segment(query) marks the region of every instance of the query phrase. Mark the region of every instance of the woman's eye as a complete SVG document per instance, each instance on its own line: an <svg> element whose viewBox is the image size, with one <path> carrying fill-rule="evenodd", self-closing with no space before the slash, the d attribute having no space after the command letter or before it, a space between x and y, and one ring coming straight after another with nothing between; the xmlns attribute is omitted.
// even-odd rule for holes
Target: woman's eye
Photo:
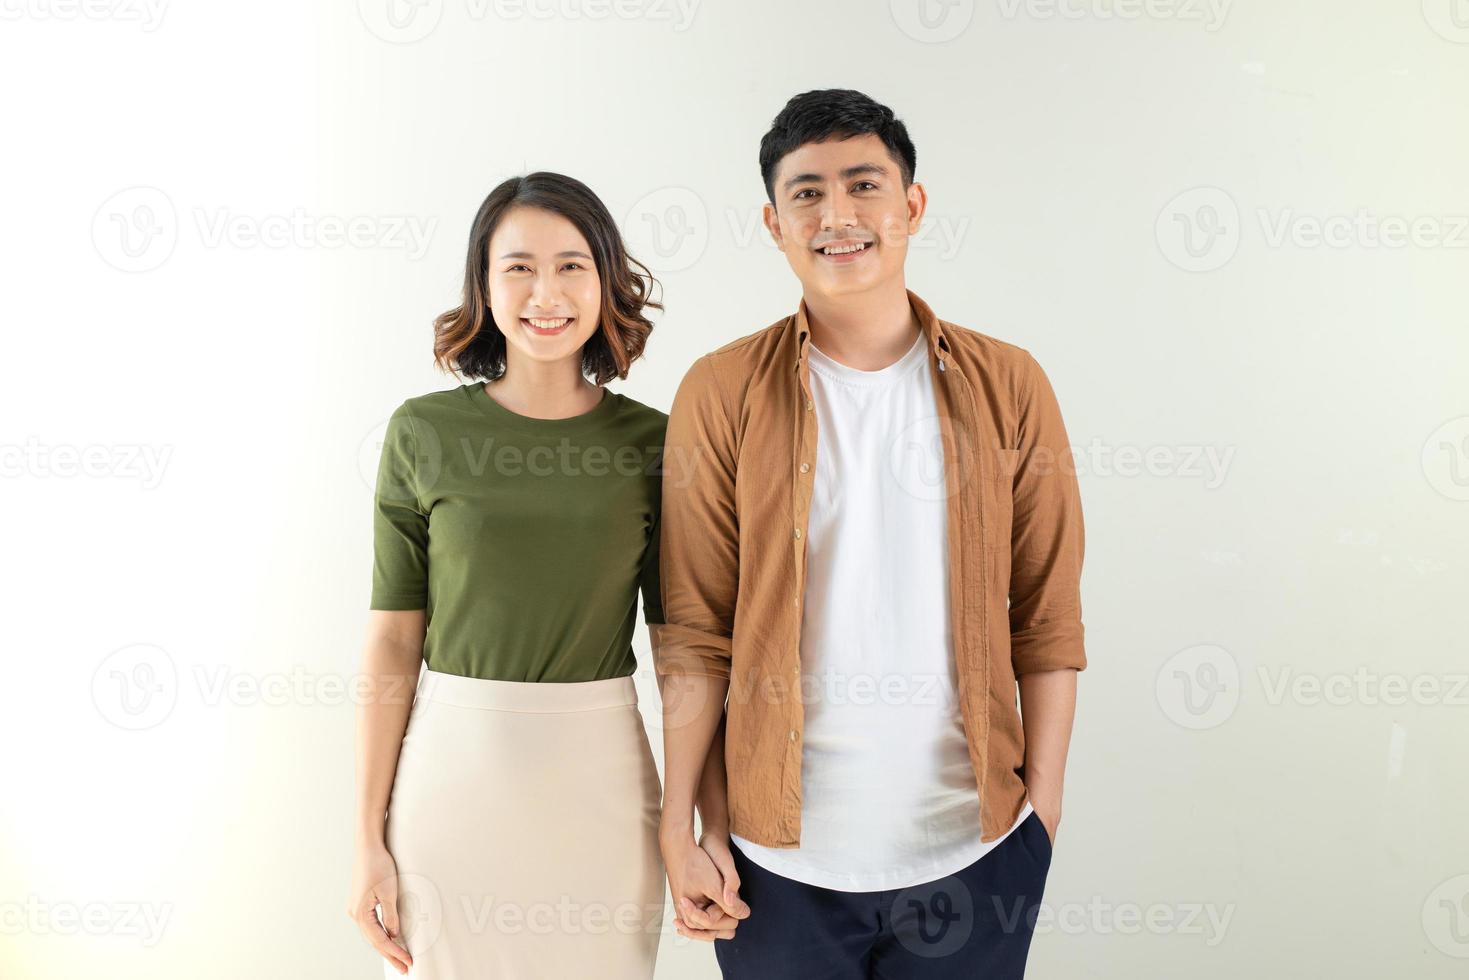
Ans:
<svg viewBox="0 0 1469 980"><path fill-rule="evenodd" d="M584 267L580 264L582 263L574 262L569 262L563 267L569 269L576 269L580 270Z"/></svg>
<svg viewBox="0 0 1469 980"><path fill-rule="evenodd" d="M529 271L527 266L517 264L513 266L506 270L511 272L519 270L524 270Z"/></svg>

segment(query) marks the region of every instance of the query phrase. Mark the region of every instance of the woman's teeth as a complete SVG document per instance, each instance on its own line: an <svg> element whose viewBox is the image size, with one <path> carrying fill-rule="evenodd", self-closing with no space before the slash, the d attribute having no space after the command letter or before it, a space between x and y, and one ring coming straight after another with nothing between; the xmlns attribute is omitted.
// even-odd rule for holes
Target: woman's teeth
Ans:
<svg viewBox="0 0 1469 980"><path fill-rule="evenodd" d="M562 318L523 318L526 323L536 329L546 331L557 330L565 326L570 322L572 318L568 317Z"/></svg>

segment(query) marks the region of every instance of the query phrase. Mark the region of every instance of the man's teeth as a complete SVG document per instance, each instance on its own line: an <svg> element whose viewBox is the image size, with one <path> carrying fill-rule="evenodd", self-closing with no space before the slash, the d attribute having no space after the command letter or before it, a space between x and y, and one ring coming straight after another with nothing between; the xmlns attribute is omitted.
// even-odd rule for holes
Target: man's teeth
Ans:
<svg viewBox="0 0 1469 980"><path fill-rule="evenodd" d="M838 247L823 247L822 252L829 255L845 254L865 249L866 243L860 243L855 245Z"/></svg>
<svg viewBox="0 0 1469 980"><path fill-rule="evenodd" d="M569 322L570 318L545 319L543 318L526 318L527 322L538 329L557 329Z"/></svg>

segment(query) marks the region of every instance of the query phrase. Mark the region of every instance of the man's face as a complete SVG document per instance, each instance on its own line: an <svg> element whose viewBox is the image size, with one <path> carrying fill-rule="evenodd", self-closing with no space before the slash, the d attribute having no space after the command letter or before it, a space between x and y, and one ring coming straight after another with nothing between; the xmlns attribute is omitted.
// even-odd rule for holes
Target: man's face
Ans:
<svg viewBox="0 0 1469 980"><path fill-rule="evenodd" d="M909 238L918 231L926 201L925 191L917 182L904 189L899 167L877 135L868 135L803 144L778 162L774 176L774 204L764 205L764 222L809 296L836 297L865 292L893 278L901 279Z"/></svg>

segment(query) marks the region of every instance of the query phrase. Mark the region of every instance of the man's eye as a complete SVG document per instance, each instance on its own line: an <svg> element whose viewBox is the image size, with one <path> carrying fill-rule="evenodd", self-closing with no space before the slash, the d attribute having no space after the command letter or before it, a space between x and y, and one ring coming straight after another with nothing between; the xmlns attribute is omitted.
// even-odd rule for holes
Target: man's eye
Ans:
<svg viewBox="0 0 1469 980"><path fill-rule="evenodd" d="M818 192L811 188L801 190L795 194L793 199L799 200L804 198L807 194L814 195Z"/></svg>
<svg viewBox="0 0 1469 980"><path fill-rule="evenodd" d="M868 181L861 181L856 185L856 189L861 189L865 188L876 189L875 183Z"/></svg>

